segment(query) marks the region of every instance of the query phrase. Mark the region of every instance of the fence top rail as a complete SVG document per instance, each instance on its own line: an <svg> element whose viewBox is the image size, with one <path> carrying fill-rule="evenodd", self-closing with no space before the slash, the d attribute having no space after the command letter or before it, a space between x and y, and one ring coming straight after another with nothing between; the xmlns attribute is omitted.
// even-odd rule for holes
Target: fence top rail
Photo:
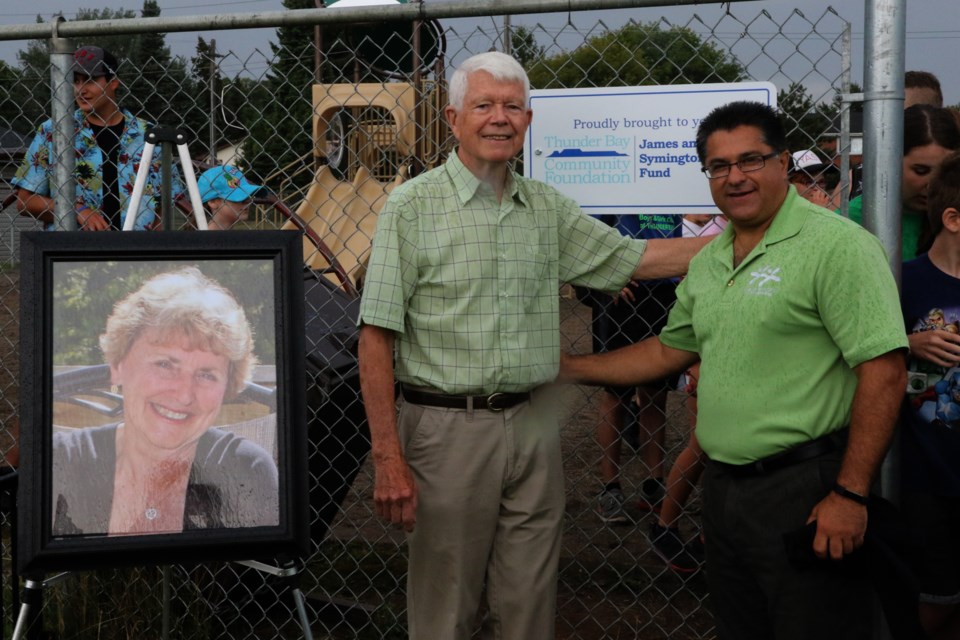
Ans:
<svg viewBox="0 0 960 640"><path fill-rule="evenodd" d="M118 20L58 21L0 26L0 41L12 40L60 38L76 38L84 36L182 32L292 26L329 25L367 22L427 20L431 19L587 11L687 5L724 4L722 0L459 0L446 3L412 2L407 4L355 7L332 10L323 8L276 11L168 17L135 18ZM735 2L754 2L759 0L731 0Z"/></svg>

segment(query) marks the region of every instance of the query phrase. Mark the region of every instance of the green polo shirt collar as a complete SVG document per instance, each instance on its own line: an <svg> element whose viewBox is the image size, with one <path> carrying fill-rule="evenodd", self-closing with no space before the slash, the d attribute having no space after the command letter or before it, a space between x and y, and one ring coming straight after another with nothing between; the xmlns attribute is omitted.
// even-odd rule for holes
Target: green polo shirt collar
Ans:
<svg viewBox="0 0 960 640"><path fill-rule="evenodd" d="M796 236L801 230L807 217L803 209L794 206L796 199L800 197L793 185L789 185L785 199L778 210L760 242L742 262L736 269L732 269L733 251L733 244L735 236L733 225L728 225L723 234L715 240L723 249L715 253L716 259L734 273L738 272L755 259L765 254L769 246Z"/></svg>

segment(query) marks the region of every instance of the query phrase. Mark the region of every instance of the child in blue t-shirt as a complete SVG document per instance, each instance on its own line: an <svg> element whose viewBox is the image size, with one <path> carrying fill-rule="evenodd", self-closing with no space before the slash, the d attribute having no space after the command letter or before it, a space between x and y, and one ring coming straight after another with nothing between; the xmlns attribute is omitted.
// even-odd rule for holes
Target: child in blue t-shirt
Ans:
<svg viewBox="0 0 960 640"><path fill-rule="evenodd" d="M901 440L902 444L902 504L905 517L923 542L912 546L914 568L919 579L921 591L920 616L927 633L934 638L960 638L960 153L953 153L944 160L928 188L928 220L935 238L929 252L902 265L902 308L910 343L908 384Z"/></svg>

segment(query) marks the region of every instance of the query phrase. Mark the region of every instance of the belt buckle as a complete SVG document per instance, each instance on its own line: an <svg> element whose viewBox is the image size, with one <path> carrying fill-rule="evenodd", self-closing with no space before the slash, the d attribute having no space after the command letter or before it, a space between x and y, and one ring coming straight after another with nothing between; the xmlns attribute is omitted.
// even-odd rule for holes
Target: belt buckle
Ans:
<svg viewBox="0 0 960 640"><path fill-rule="evenodd" d="M505 398L505 394L501 392L495 392L487 396L486 400L487 410L494 412L500 412L504 411L505 407L501 406L497 406L497 403Z"/></svg>

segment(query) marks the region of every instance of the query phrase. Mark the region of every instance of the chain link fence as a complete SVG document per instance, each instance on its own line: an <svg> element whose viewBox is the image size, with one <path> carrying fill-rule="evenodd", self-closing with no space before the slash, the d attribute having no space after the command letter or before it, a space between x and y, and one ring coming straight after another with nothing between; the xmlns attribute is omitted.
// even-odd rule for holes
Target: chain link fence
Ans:
<svg viewBox="0 0 960 640"><path fill-rule="evenodd" d="M379 521L372 510L372 470L354 360L356 335L350 328L377 213L394 185L442 162L453 145L443 119L448 71L467 56L492 49L507 49L527 67L535 89L766 80L776 84L793 150L815 149L838 137L836 96L844 91L842 36L850 25L833 10L811 17L797 11L777 17L746 4L700 16L694 8L668 21L653 10L542 14L499 18L454 17L438 21L280 28L270 50L242 56L200 39L193 60L171 56L160 34L108 36L74 44L98 43L121 54L122 105L148 120L187 129L197 169L224 163L240 167L250 181L268 188L236 227L257 229L296 228L304 232L308 317L324 316L335 329L307 330L309 423L313 552L296 578L276 578L234 563L82 572L46 590L42 624L57 638L143 638L147 637L208 638L302 637L289 589L296 580L305 592L314 638L405 638L405 554L403 534ZM558 596L558 638L706 639L714 636L702 572L680 572L651 547L650 533L667 476L679 455L695 471L697 450L686 449L695 414L689 381L669 380L660 388L618 393L574 386L564 393L566 417L562 425L567 502ZM11 463L17 458L19 325L32 319L19 317L18 234L41 226L18 212L11 183L19 166L42 161L28 152L35 130L51 111L48 42L25 41L21 68L6 68L0 90L0 127L3 131L0 231L0 445ZM639 316L603 311L609 333L621 330L632 340L654 330L667 314L673 282L634 287ZM598 347L590 314L608 302L560 286L562 346L580 353ZM694 476L677 474L691 494L674 522L693 554L699 528L699 500ZM673 216L638 216L648 233L668 236L700 232L704 222ZM4 503L5 603L18 596L10 590L12 509ZM617 472L624 501L601 502L601 488ZM178 226L189 227L189 216L177 208ZM11 629L12 612L8 604L3 624Z"/></svg>

